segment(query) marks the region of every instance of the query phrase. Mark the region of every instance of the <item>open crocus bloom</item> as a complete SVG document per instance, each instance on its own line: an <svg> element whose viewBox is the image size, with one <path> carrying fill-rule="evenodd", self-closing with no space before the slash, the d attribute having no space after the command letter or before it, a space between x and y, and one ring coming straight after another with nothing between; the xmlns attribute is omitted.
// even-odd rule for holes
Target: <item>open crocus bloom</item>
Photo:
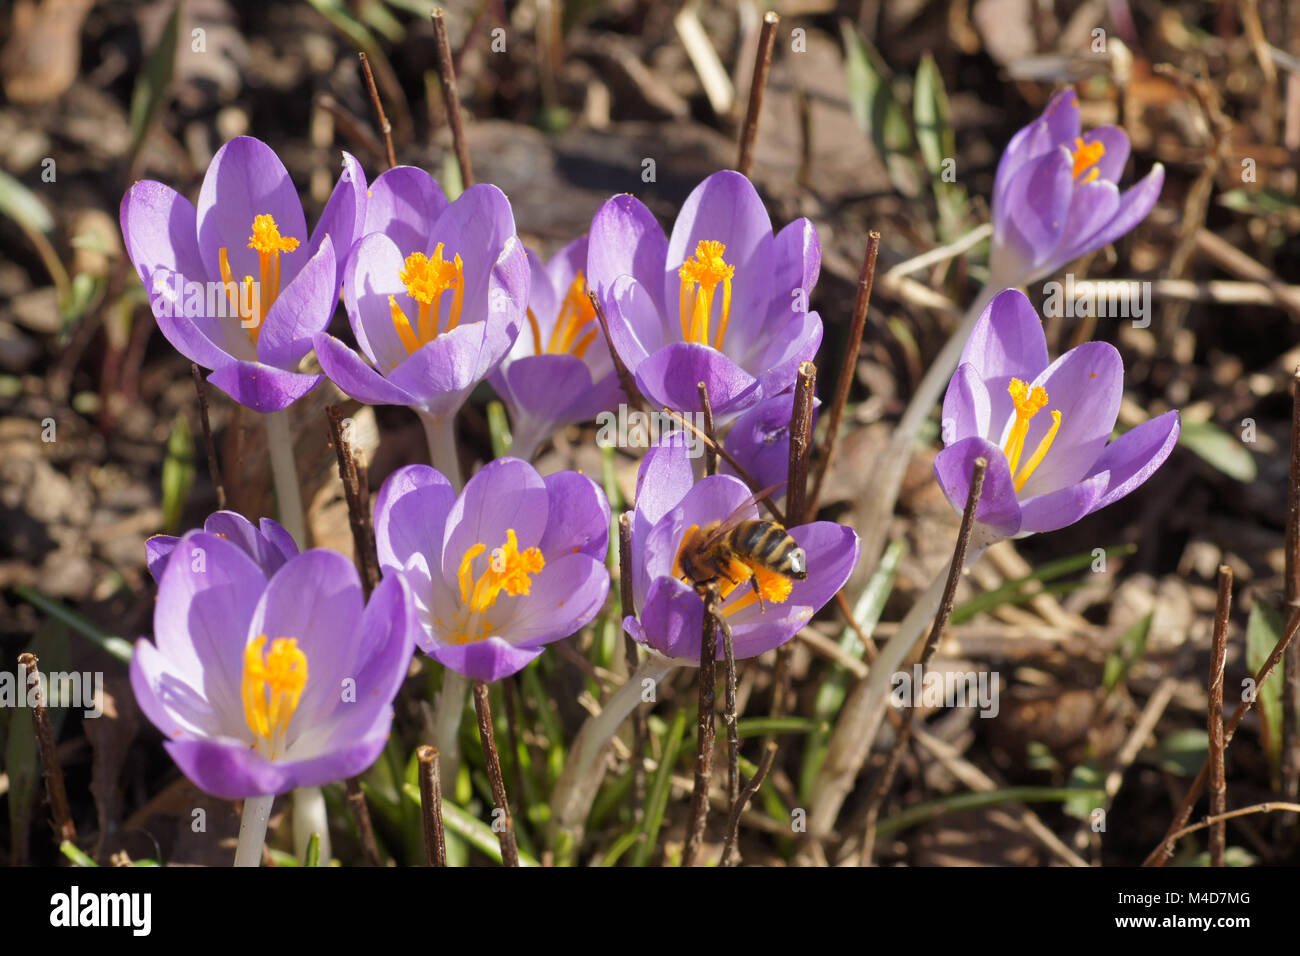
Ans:
<svg viewBox="0 0 1300 956"><path fill-rule="evenodd" d="M257 526L235 511L217 511L206 519L203 530L236 544L257 563L267 578L291 558L299 554L298 546L286 529L272 519L263 516ZM146 552L148 568L155 582L161 583L163 572L180 538L160 533L146 540Z"/></svg>
<svg viewBox="0 0 1300 956"><path fill-rule="evenodd" d="M699 666L704 604L698 592L681 577L682 547L741 509L747 520L761 517L749 488L735 476L717 475L695 481L686 443L677 436L649 450L639 470L632 533L633 594L636 613L625 616L624 627L633 638L678 664ZM857 561L859 544L855 532L836 523L819 521L791 528L789 533L807 557L806 578L799 580L776 575L758 566L747 566L757 581L756 593L744 568L736 568L738 583L721 580L722 611L732 629L734 653L737 659L757 656L786 642L845 584ZM718 657L725 653L720 638Z"/></svg>
<svg viewBox="0 0 1300 956"><path fill-rule="evenodd" d="M362 239L357 244L347 267L343 296L353 332L365 358L336 338L322 332L313 339L324 372L346 393L366 403L407 405L438 418L456 413L468 394L507 354L525 318L529 278L527 261L506 196L493 185L475 185L450 204L430 175L415 167L397 167L381 175L371 187Z"/></svg>
<svg viewBox="0 0 1300 956"><path fill-rule="evenodd" d="M609 507L601 489L585 475L566 471L542 478L532 466L520 459L498 458L471 477L459 499L448 480L432 467L415 465L396 470L383 484L375 504L375 536L386 581L395 572L408 582L423 628L416 640L427 654L463 676L489 682L514 674L543 652L544 645L575 633L593 619L605 601L610 581L604 562L608 546Z"/></svg>
<svg viewBox="0 0 1300 956"><path fill-rule="evenodd" d="M976 517L991 539L1060 529L1130 493L1148 479L1169 455L1178 439L1181 424L1177 411L1167 412L1110 441L1122 397L1123 367L1119 354L1109 343L1089 342L1072 349L1050 364L1041 320L1026 297L1017 290L1006 290L995 297L976 323L944 400L942 433L946 447L935 459L935 475L954 508L964 511L975 460L982 456L989 462Z"/></svg>
<svg viewBox="0 0 1300 956"><path fill-rule="evenodd" d="M1117 185L1130 151L1129 139L1121 128L1107 125L1082 133L1077 98L1073 88L1057 93L1037 120L1017 132L1003 153L996 174L993 199L994 230L990 263L992 288L1019 286L1050 274L1072 260L1117 240L1141 222L1154 206L1163 184L1164 170L1158 162L1144 178L1121 195Z"/></svg>
<svg viewBox="0 0 1300 956"><path fill-rule="evenodd" d="M391 704L406 674L418 625L405 583L396 577L382 581L366 604L355 567L335 551L312 550L289 559L270 578L240 546L215 534L194 530L181 538L162 576L154 616L154 641L138 640L131 664L131 683L140 708L167 738L165 746L177 765L199 788L221 798L235 799L283 793L298 787L312 787L353 776L370 766L385 746L393 716Z"/></svg>
<svg viewBox="0 0 1300 956"><path fill-rule="evenodd" d="M559 428L589 420L603 411L614 409L623 398L609 353L588 295L585 272L589 250L586 236L569 243L545 265L533 251L527 250L531 276L526 328L522 329L509 354L489 379L510 412L513 435L512 455L528 461L539 445Z"/></svg>
<svg viewBox="0 0 1300 956"><path fill-rule="evenodd" d="M365 215L366 179L358 161L344 152L342 174L310 238L297 191L279 158L267 145L252 137L238 137L224 144L209 165L196 206L163 183L145 180L132 185L121 202L120 219L126 250L149 295L152 310L165 337L187 358L213 371L208 380L242 404L262 412L280 411L319 383L322 376L297 372L299 362L312 348L311 336L326 327L337 305L343 263Z"/></svg>
<svg viewBox="0 0 1300 956"><path fill-rule="evenodd" d="M705 179L685 201L668 239L647 207L630 195L615 196L599 209L591 226L587 276L607 313L613 345L651 403L685 411L701 411L698 382L705 382L715 418L723 423L764 397L777 394L794 384L799 363L814 357L822 337L822 320L806 307L820 268L820 247L815 229L808 219L795 220L774 236L766 209L748 178L734 171L721 171Z"/></svg>

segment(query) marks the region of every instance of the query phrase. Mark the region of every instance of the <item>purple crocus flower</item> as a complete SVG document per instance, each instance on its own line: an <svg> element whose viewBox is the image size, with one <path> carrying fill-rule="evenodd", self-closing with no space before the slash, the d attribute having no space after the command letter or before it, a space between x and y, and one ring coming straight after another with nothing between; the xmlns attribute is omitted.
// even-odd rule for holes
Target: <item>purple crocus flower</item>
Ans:
<svg viewBox="0 0 1300 956"><path fill-rule="evenodd" d="M317 385L322 376L297 372L299 361L312 349L311 336L327 326L337 304L343 263L365 215L366 178L357 160L344 152L343 171L310 238L298 194L281 160L266 144L252 137L236 137L221 147L207 170L196 207L168 186L148 180L135 183L121 200L120 219L126 251L146 289L160 329L177 350L197 364L213 370L208 380L240 403L264 413L282 410Z"/></svg>
<svg viewBox="0 0 1300 956"><path fill-rule="evenodd" d="M539 445L560 428L588 420L625 400L588 294L585 274L588 256L588 241L585 236L569 243L545 265L532 250L526 250L531 273L527 328L522 330L501 366L489 378L509 410L513 434L512 455L529 461Z"/></svg>
<svg viewBox="0 0 1300 956"><path fill-rule="evenodd" d="M488 682L516 673L541 653L544 645L575 633L591 621L603 605L610 585L604 562L608 545L609 507L602 491L591 479L570 470L542 478L530 464L515 458L500 458L488 464L471 478L459 498L445 476L429 466L413 465L399 469L384 482L375 504L375 536L386 579L397 571L409 585L422 626L417 642L427 654L463 676Z"/></svg>
<svg viewBox="0 0 1300 956"><path fill-rule="evenodd" d="M1117 185L1130 151L1129 139L1120 127L1104 126L1082 133L1077 98L1073 88L1057 92L1039 118L1016 133L1002 155L996 174L993 198L994 229L990 263L993 289L1019 286L1051 274L1070 261L1117 240L1141 222L1153 208L1163 184L1164 168L1158 162L1142 180L1121 194Z"/></svg>
<svg viewBox="0 0 1300 956"><path fill-rule="evenodd" d="M626 616L623 626L634 638L675 663L699 666L704 606L701 596L682 576L679 561L684 542L740 510L748 519L761 517L749 487L731 475L715 475L695 481L686 443L676 436L649 451L639 470L632 533L632 565L635 614ZM858 538L851 529L832 522L819 521L795 527L788 531L807 556L807 575L802 581L785 578L756 565L737 570L740 584L724 584L722 610L732 630L735 658L755 657L788 641L844 585L858 560ZM763 602L747 578L752 573ZM719 641L719 659L724 655Z"/></svg>
<svg viewBox="0 0 1300 956"><path fill-rule="evenodd" d="M722 171L707 178L691 193L680 212L668 239L647 207L630 195L614 196L599 209L591 226L587 276L608 316L613 344L642 391L654 404L684 411L701 411L698 382L705 381L715 418L723 423L761 399L792 386L800 362L814 357L823 335L819 314L808 311L808 298L820 272L820 244L810 220L796 219L774 236L769 216L751 182L738 172Z"/></svg>
<svg viewBox="0 0 1300 956"><path fill-rule="evenodd" d="M741 414L730 427L723 444L726 451L733 457L760 488L782 485L774 494L774 499L779 500L787 493L784 487L789 471L790 424L795 393L790 390L761 401ZM729 462L722 460L718 469L725 474L735 474ZM821 400L815 398L812 425L815 428Z"/></svg>
<svg viewBox="0 0 1300 956"><path fill-rule="evenodd" d="M409 592L401 578L383 579L366 604L355 567L339 553L314 549L289 559L271 577L237 544L204 530L183 535L174 552L186 559L170 561L162 575L154 616L154 641L138 640L131 665L132 687L141 709L166 737L165 747L182 771L200 788L220 798L236 799L277 794L354 776L371 765L385 746L393 718L392 701L408 669L417 622Z"/></svg>
<svg viewBox="0 0 1300 956"><path fill-rule="evenodd" d="M1041 320L1023 293L1009 289L996 296L978 319L947 392L943 408L943 449L934 460L935 474L950 502L960 511L965 507L975 460L982 456L989 462L976 517L992 539L1060 529L1130 493L1148 479L1170 454L1180 434L1179 413L1170 410L1110 441L1122 397L1123 365L1117 349L1105 342L1085 342L1050 363Z"/></svg>
<svg viewBox="0 0 1300 956"><path fill-rule="evenodd" d="M292 537L278 522L266 517L261 518L257 527L235 511L218 511L209 516L204 523L203 530L236 544L259 566L268 578L287 561L299 554L299 549ZM148 568L156 583L161 583L163 572L180 538L175 536L160 534L147 539L146 552Z"/></svg>
<svg viewBox="0 0 1300 956"><path fill-rule="evenodd" d="M377 178L370 191L363 233L345 269L344 298L349 320L363 357L336 337L320 332L313 339L324 372L347 394L366 403L406 405L437 419L454 415L468 394L506 356L523 322L528 298L529 267L506 196L493 185L471 186L450 204L433 178L416 167L396 167Z"/></svg>

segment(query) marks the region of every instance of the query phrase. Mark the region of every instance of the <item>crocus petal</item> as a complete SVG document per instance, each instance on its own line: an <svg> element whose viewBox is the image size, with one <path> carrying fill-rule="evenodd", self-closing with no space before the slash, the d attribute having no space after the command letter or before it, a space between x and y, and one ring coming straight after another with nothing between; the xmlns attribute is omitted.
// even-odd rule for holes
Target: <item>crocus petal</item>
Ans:
<svg viewBox="0 0 1300 956"><path fill-rule="evenodd" d="M259 566L268 577L281 567L288 559L298 554L298 549L292 538L280 525L267 518L261 519L261 528L256 527L240 514L230 511L218 511L209 516L204 525L204 530L239 545ZM272 529L272 536L266 533L267 528Z"/></svg>
<svg viewBox="0 0 1300 956"><path fill-rule="evenodd" d="M500 458L487 464L469 480L448 516L441 561L444 579L452 589L456 587L458 569L465 552L476 544L482 543L489 552L506 543L508 530L515 530L519 551L537 545L547 525L548 503L545 482L533 467L520 459Z"/></svg>
<svg viewBox="0 0 1300 956"><path fill-rule="evenodd" d="M697 593L682 581L669 577L657 577L650 585L638 619L628 616L625 620L625 627L634 638L667 657L683 664L698 664L700 656L704 605Z"/></svg>
<svg viewBox="0 0 1300 956"><path fill-rule="evenodd" d="M436 566L440 557L447 519L457 494L448 479L435 469L424 465L410 465L393 472L384 482L375 501L374 516L374 529L379 559L383 567L403 568L413 554L422 553L429 557L428 563Z"/></svg>
<svg viewBox="0 0 1300 956"><path fill-rule="evenodd" d="M609 545L610 511L608 500L600 487L588 476L572 471L563 471L546 477L544 481L548 498L547 522L538 546L547 562L569 553L582 553L600 562L605 560Z"/></svg>
<svg viewBox="0 0 1300 956"><path fill-rule="evenodd" d="M770 330L755 358L742 360L742 366L757 370L761 390L764 395L777 394L793 386L796 381L800 364L815 358L822 340L823 328L819 313L814 311L793 315L779 324L775 330ZM715 411L715 420L725 416Z"/></svg>
<svg viewBox="0 0 1300 956"><path fill-rule="evenodd" d="M773 239L771 222L765 207L749 179L736 171L723 170L711 175L695 187L682 206L669 239L663 269L663 301L669 318L680 320L678 306L681 281L678 271L684 262L695 257L698 244L703 241L717 241L726 246L722 257L733 268L731 311L737 315L766 314L772 291L772 255Z"/></svg>
<svg viewBox="0 0 1300 956"><path fill-rule="evenodd" d="M182 355L203 367L210 369L220 368L236 360L236 356L252 358L256 352L241 331L238 335L232 333L239 328L237 318L228 318L228 324L233 328L227 329L216 317L188 314L186 300L192 279L159 265L153 272L147 290L152 311L162 334Z"/></svg>
<svg viewBox="0 0 1300 956"><path fill-rule="evenodd" d="M662 313L657 309L649 290L634 277L622 276L615 280L603 300L610 329L610 341L619 357L633 374L651 353L664 347L670 340Z"/></svg>
<svg viewBox="0 0 1300 956"><path fill-rule="evenodd" d="M370 186L366 205L364 225L358 234L383 233L396 245L403 256L416 252L424 252L430 226L444 213L450 204L437 182L425 170L411 166L396 166L381 174Z"/></svg>
<svg viewBox="0 0 1300 956"><path fill-rule="evenodd" d="M1096 164L1100 180L1119 181L1130 153L1130 141L1124 130L1117 126L1110 125L1092 128L1081 136L1086 144L1101 143L1105 151Z"/></svg>
<svg viewBox="0 0 1300 956"><path fill-rule="evenodd" d="M146 289L150 289L150 277L156 269L164 268L171 272L178 272L200 281L206 276L197 241L196 211L192 203L174 190L159 182L146 180L135 183L125 194L120 205L120 220L126 253Z"/></svg>
<svg viewBox="0 0 1300 956"><path fill-rule="evenodd" d="M220 276L219 250L226 247L231 271L237 280L247 275L259 276L259 255L248 246L255 216L266 214L273 216L281 236L307 242L308 236L305 219L297 192L281 160L269 146L253 137L241 136L230 140L220 148L209 166L202 185L197 206L198 242L206 273L210 277ZM306 249L301 245L296 251L281 254L281 284L285 287L307 260Z"/></svg>
<svg viewBox="0 0 1300 956"><path fill-rule="evenodd" d="M489 309L488 280L499 254L515 236L515 225L510 203L498 187L488 184L478 184L467 189L437 218L426 237L423 252L431 256L438 243L444 244L444 258L451 259L454 253L462 256L464 287L462 323L483 319ZM527 263L520 243L519 266L523 273L524 292L520 297L520 315L527 300ZM445 328L452 304L450 295L443 295L441 328Z"/></svg>
<svg viewBox="0 0 1300 956"><path fill-rule="evenodd" d="M1080 119L1076 92L1071 87L1055 94L1040 117L1017 132L1009 142L1000 160L995 179L994 198L995 218L1001 219L1005 216L1006 192L1014 175L1028 162L1037 159L1065 143L1071 143L1080 133Z"/></svg>
<svg viewBox="0 0 1300 956"><path fill-rule="evenodd" d="M1031 280L1056 265L1043 263L1043 257L1056 247L1064 229L1074 187L1071 155L1062 146L1029 163L1011 179L1003 205L999 211L1006 219L996 224L990 266L994 283L1012 287Z"/></svg>
<svg viewBox="0 0 1300 956"><path fill-rule="evenodd" d="M804 309L794 311L806 311L807 302L820 274L821 248L817 230L810 220L801 217L788 223L775 237L772 253L773 274L771 304L767 314L769 319L778 320L788 317L795 299L794 293L799 290L803 291ZM733 313L729 329L739 328L737 321L747 317Z"/></svg>
<svg viewBox="0 0 1300 956"><path fill-rule="evenodd" d="M471 390L484 378L487 372L485 353L491 354L494 344L500 349L501 339L487 322L474 322L443 333L419 348L388 375L390 383L413 397L413 405L435 416L451 415L458 410Z"/></svg>
<svg viewBox="0 0 1300 956"><path fill-rule="evenodd" d="M1180 432L1180 418L1177 411L1169 411L1132 429L1107 446L1089 474L1107 477L1106 491L1096 504L1096 508L1104 507L1120 499L1144 483L1167 458L1177 443Z"/></svg>
<svg viewBox="0 0 1300 956"><path fill-rule="evenodd" d="M393 296L409 320L417 313L399 278L404 262L401 252L387 235L376 233L364 237L355 244L346 270L343 291L345 307L356 339L363 353L380 369L386 373L406 359L409 354L394 326L389 296Z"/></svg>
<svg viewBox="0 0 1300 956"><path fill-rule="evenodd" d="M315 374L301 374L253 361L239 361L227 365L211 373L206 380L220 389L236 401L256 411L266 413L285 409L318 385L326 376Z"/></svg>
<svg viewBox="0 0 1300 956"><path fill-rule="evenodd" d="M1028 498L1021 502L1022 520L1019 535L1057 530L1075 523L1096 509L1106 486L1106 476L1100 475L1054 491Z"/></svg>
<svg viewBox="0 0 1300 956"><path fill-rule="evenodd" d="M351 397L368 404L416 405L417 398L386 379L372 368L354 351L336 337L323 333L318 333L311 339L322 369L332 382Z"/></svg>
<svg viewBox="0 0 1300 956"><path fill-rule="evenodd" d="M524 668L542 653L543 647L518 647L498 636L493 636L484 640L466 644L450 645L433 645L426 639L421 639L421 646L427 654L447 667L469 678L489 683L513 675Z"/></svg>
<svg viewBox="0 0 1300 956"><path fill-rule="evenodd" d="M367 185L364 170L354 156L342 151L342 170L308 243L308 260L315 256L327 236L334 245L336 272L333 282L333 300L337 300L348 255L355 240L362 236L367 200Z"/></svg>
<svg viewBox="0 0 1300 956"><path fill-rule="evenodd" d="M1099 179L1093 182L1077 186L1075 192L1060 241L1049 257L1053 262L1066 263L1094 248L1093 239L1113 218L1120 202L1118 187L1111 181Z"/></svg>
<svg viewBox="0 0 1300 956"><path fill-rule="evenodd" d="M191 683L193 678L201 681L201 675L181 675L155 645L143 638L136 642L130 666L130 679L136 702L149 720L168 738L175 739L187 736L204 736L222 733L225 728L222 716L218 715L202 692Z"/></svg>
<svg viewBox="0 0 1300 956"><path fill-rule="evenodd" d="M337 273L334 248L331 238L325 236L315 254L276 299L265 319L259 334L257 351L259 362L292 370L312 348L312 336L325 330L333 315L338 298Z"/></svg>
<svg viewBox="0 0 1300 956"><path fill-rule="evenodd" d="M789 390L764 399L741 414L727 432L724 448L755 482L759 488L782 485L775 495L779 500L786 492L784 485L788 477L790 436L789 430L794 398L793 390ZM814 398L813 428L815 429L820 401ZM724 461L719 466L724 473L732 473L730 464Z"/></svg>
<svg viewBox="0 0 1300 956"><path fill-rule="evenodd" d="M214 739L174 739L163 744L171 758L188 778L204 791L222 799L240 799L287 792L295 786L286 765L267 760L245 742L234 738Z"/></svg>
<svg viewBox="0 0 1300 956"><path fill-rule="evenodd" d="M146 542L146 558L148 570L156 583L160 582L162 574L171 555L180 539L175 536L160 534L150 537Z"/></svg>
<svg viewBox="0 0 1300 956"><path fill-rule="evenodd" d="M266 552L268 562L275 560L274 553L278 552L281 564L300 553L299 547L287 530L276 521L268 517L264 517L259 520L259 529L268 547Z"/></svg>
<svg viewBox="0 0 1300 956"><path fill-rule="evenodd" d="M597 401L593 401L593 383L589 367L577 355L565 354L530 355L515 359L492 374L489 380L510 408L514 453L521 457L530 457L537 447L558 428L584 421L609 408L608 401L618 395L616 391L602 389Z"/></svg>
<svg viewBox="0 0 1300 956"><path fill-rule="evenodd" d="M662 314L665 310L661 284L649 277L660 275L665 266L668 241L661 226L646 206L630 194L622 194L613 197L603 204L593 218L589 235L587 270L587 283L605 303L606 311L612 310L608 298L616 281L623 276L646 277L649 284L647 291L656 314Z"/></svg>
<svg viewBox="0 0 1300 956"><path fill-rule="evenodd" d="M1124 192L1120 198L1118 212L1111 222L1093 236L1089 243L1090 250L1102 248L1126 234L1144 220L1158 200L1164 179L1164 167L1158 162L1144 178Z"/></svg>
<svg viewBox="0 0 1300 956"><path fill-rule="evenodd" d="M990 434L990 397L982 379L972 364L963 362L956 370L945 395L942 414L941 439L946 446L971 435L982 436Z"/></svg>
<svg viewBox="0 0 1300 956"><path fill-rule="evenodd" d="M992 529L999 535L1007 537L1017 534L1021 523L1020 507L1009 470L1007 459L1001 449L980 437L971 437L959 441L938 453L934 462L935 476L950 503L959 512L964 512L970 489L976 459L982 457L988 461L980 500L976 510L976 520Z"/></svg>
<svg viewBox="0 0 1300 956"><path fill-rule="evenodd" d="M1088 474L1106 446L1113 429L1122 396L1123 362L1116 349L1106 342L1087 342L1061 356L1031 384L1045 388L1049 398L1048 405L1031 420L1021 459L1022 466L1053 425L1051 412L1060 411L1061 424L1047 453L1020 491L1021 497L1026 499L1074 484ZM1008 437L1004 432L1000 440L1004 448Z"/></svg>
<svg viewBox="0 0 1300 956"><path fill-rule="evenodd" d="M656 406L664 406L682 411L702 411L697 383L705 382L714 416L724 416L741 411L761 397L758 380L737 365L729 358L711 347L695 343L678 342L659 350L640 363L635 374L638 387Z"/></svg>
<svg viewBox="0 0 1300 956"><path fill-rule="evenodd" d="M1048 366L1049 360L1045 334L1040 317L1026 296L1017 289L1007 289L995 296L978 319L963 350L960 363L970 364L983 382L990 400L989 430L980 434L1000 435L1014 410L1008 390L1011 377L1030 383Z"/></svg>
<svg viewBox="0 0 1300 956"><path fill-rule="evenodd" d="M574 634L593 620L604 604L609 591L610 577L602 559L595 559L586 554L570 553L548 563L532 580L529 593L518 598L508 625L510 642L518 646L536 647Z"/></svg>

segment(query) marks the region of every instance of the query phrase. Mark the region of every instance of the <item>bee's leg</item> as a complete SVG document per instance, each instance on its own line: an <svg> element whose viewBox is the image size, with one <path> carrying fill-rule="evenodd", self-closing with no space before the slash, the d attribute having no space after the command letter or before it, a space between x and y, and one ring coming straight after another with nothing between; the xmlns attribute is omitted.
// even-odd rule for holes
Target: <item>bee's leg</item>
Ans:
<svg viewBox="0 0 1300 956"><path fill-rule="evenodd" d="M765 606L756 576L751 576L750 581L753 591L758 600L760 608L760 613L765 613Z"/></svg>

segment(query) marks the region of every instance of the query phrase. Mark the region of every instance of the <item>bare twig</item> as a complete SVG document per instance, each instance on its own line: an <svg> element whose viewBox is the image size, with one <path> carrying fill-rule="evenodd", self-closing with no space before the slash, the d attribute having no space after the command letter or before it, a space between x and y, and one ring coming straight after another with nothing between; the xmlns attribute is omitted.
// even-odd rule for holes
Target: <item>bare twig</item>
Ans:
<svg viewBox="0 0 1300 956"><path fill-rule="evenodd" d="M385 161L385 148L367 127L364 122L342 106L329 93L320 93L316 99L316 104L333 118L344 138L358 144L377 161Z"/></svg>
<svg viewBox="0 0 1300 956"><path fill-rule="evenodd" d="M813 517L807 506L807 480L810 456L817 367L811 362L802 362L799 366L794 390L789 432L788 478L786 494L786 512L791 524L803 524Z"/></svg>
<svg viewBox="0 0 1300 956"><path fill-rule="evenodd" d="M444 12L441 8L436 8L430 13L434 31L436 61L455 152L460 170L463 187L467 189L475 183L466 140L453 60Z"/></svg>
<svg viewBox="0 0 1300 956"><path fill-rule="evenodd" d="M1282 811L1294 813L1300 813L1300 804L1280 801L1269 801L1211 816L1195 824L1186 826L1166 837L1167 841L1174 842L1186 835L1208 827L1216 826L1229 819L1260 813L1268 813Z"/></svg>
<svg viewBox="0 0 1300 956"><path fill-rule="evenodd" d="M357 460L344 433L344 416L340 406L332 405L326 408L331 440L336 453L339 476L342 482L348 507L350 526L365 593L368 597L380 580L380 570L369 504L368 481L363 485Z"/></svg>
<svg viewBox="0 0 1300 956"><path fill-rule="evenodd" d="M1209 683L1208 732L1209 739L1210 795L1209 803L1211 816L1219 816L1226 811L1226 786L1224 758L1223 698L1228 626L1231 607L1233 580L1233 570L1226 564L1219 567L1216 609L1213 633L1213 647ZM1210 829L1210 850L1211 866L1223 867L1226 842L1226 829L1222 820Z"/></svg>
<svg viewBox="0 0 1300 956"><path fill-rule="evenodd" d="M647 733L647 717L640 707L634 709L632 716L634 734L632 763L634 801L633 806L634 822L639 825L644 816L644 807L646 791L644 752ZM632 526L632 512L624 512L619 518L620 620L635 613L633 590L631 548ZM624 629L626 667L629 681L636 674L639 664L639 657L636 640Z"/></svg>
<svg viewBox="0 0 1300 956"><path fill-rule="evenodd" d="M31 708L33 725L57 843L76 841L76 830L71 815L61 763L58 758L54 732L50 719L36 656L31 653L22 653L17 660L27 702L35 702Z"/></svg>
<svg viewBox="0 0 1300 956"><path fill-rule="evenodd" d="M691 805L681 863L684 868L694 865L704 836L709 807L709 789L711 784L714 740L716 663L719 614L717 608L718 593L716 584L709 584L705 596L700 659L697 731L697 749Z"/></svg>
<svg viewBox="0 0 1300 956"><path fill-rule="evenodd" d="M368 866L377 867L382 865L371 818L365 796L360 786L358 779L354 777L347 780L345 785L347 802L352 811L357 826L365 862Z"/></svg>
<svg viewBox="0 0 1300 956"><path fill-rule="evenodd" d="M985 458L977 458L974 463L970 486L940 606L920 657L922 680L926 668L936 652L939 640L949 620L970 541L975 525L975 516L980 498L988 464ZM866 817L866 825L860 857L860 865L870 866L873 853L879 812L890 789L910 737L916 706L914 698L907 708L884 767L870 796Z"/></svg>
<svg viewBox="0 0 1300 956"><path fill-rule="evenodd" d="M1172 854L1172 839L1186 824L1197 801L1205 789L1209 776L1209 762L1207 758L1176 813L1164 839L1151 852L1143 862L1144 866L1162 866ZM1293 612L1279 640L1268 658L1254 676L1254 687L1260 687L1282 658L1300 626L1300 609ZM1229 745L1241 721L1255 703L1255 696L1251 695L1239 703L1224 726L1224 748Z"/></svg>
<svg viewBox="0 0 1300 956"><path fill-rule="evenodd" d="M211 479L214 485L219 510L225 510L227 506L226 492L217 460L216 450L210 423L208 404L205 385L199 366L195 363L191 363L191 370L198 398L201 424Z"/></svg>
<svg viewBox="0 0 1300 956"><path fill-rule="evenodd" d="M427 866L446 867L446 849L441 796L439 754L437 748L429 745L422 745L416 750L419 767L419 783Z"/></svg>
<svg viewBox="0 0 1300 956"><path fill-rule="evenodd" d="M385 150L387 162L390 169L397 165L392 139L392 127L384 111L367 55L359 51L358 55L366 83L377 119L377 123L384 140Z"/></svg>
<svg viewBox="0 0 1300 956"><path fill-rule="evenodd" d="M835 450L840 425L851 387L856 375L857 363L873 287L880 240L879 232L870 231L858 281L858 288L846 346L827 423L827 430L806 510L809 514L815 512L822 491L823 483Z"/></svg>
<svg viewBox="0 0 1300 956"><path fill-rule="evenodd" d="M721 866L734 866L739 861L735 850L741 818L747 805L761 786L771 769L778 751L778 743L774 740L768 740L755 773L747 782L744 788L733 802L730 813L724 845L720 860Z"/></svg>
<svg viewBox="0 0 1300 956"><path fill-rule="evenodd" d="M710 399L708 394L707 385L704 381L699 381L697 387L702 411L704 431L711 441L706 445L705 464L705 476L715 475L717 471L717 454L715 449L718 445L714 420Z"/></svg>
<svg viewBox="0 0 1300 956"><path fill-rule="evenodd" d="M733 805L738 801L740 790L739 770L740 742L738 732L737 697L737 669L731 628L724 615L719 614L716 619L723 638L725 670L724 722L727 731L728 745L728 766L727 787L728 801Z"/></svg>
<svg viewBox="0 0 1300 956"><path fill-rule="evenodd" d="M771 66L777 30L780 18L776 12L770 10L764 15L759 38L758 51L748 97L748 104L740 142L737 169L742 175L749 176L752 171L754 146L757 138L758 126L768 74Z"/></svg>
<svg viewBox="0 0 1300 956"><path fill-rule="evenodd" d="M1293 413L1292 419L1286 535L1284 554L1284 598L1289 614L1300 608L1300 369L1292 378ZM1300 641L1288 648L1284 661L1282 699L1282 734L1281 773L1282 793L1288 800L1295 800L1300 794Z"/></svg>
<svg viewBox="0 0 1300 956"><path fill-rule="evenodd" d="M511 812L508 804L492 722L488 685L482 681L474 681L473 694L481 741L483 748L495 806L492 828L497 834L501 849L503 866L516 867L520 865Z"/></svg>

